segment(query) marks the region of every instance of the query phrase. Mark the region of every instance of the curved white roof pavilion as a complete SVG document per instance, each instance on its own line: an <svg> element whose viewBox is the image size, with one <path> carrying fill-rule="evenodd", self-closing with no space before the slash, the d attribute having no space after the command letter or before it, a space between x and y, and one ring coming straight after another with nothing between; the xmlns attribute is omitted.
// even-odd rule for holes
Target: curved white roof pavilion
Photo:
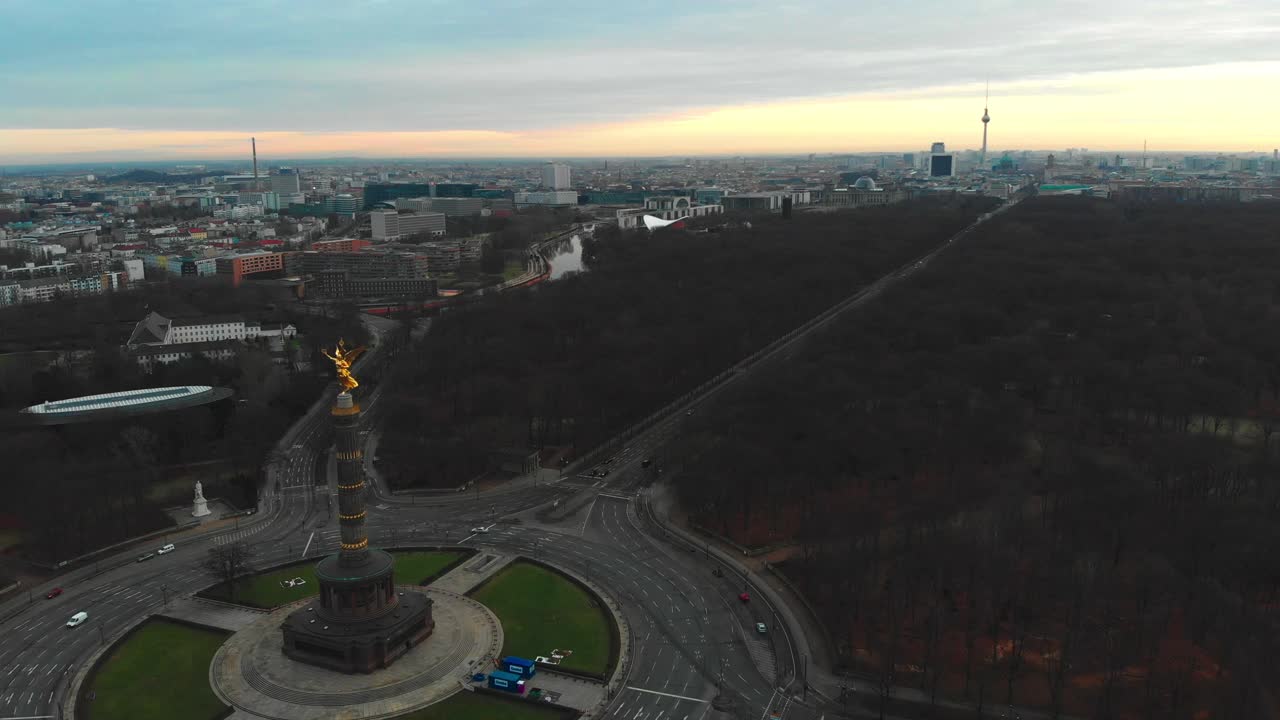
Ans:
<svg viewBox="0 0 1280 720"><path fill-rule="evenodd" d="M230 389L210 386L176 386L161 388L147 388L79 397L41 403L26 408L20 413L41 424L55 424L99 419L111 416L144 414L200 405L230 397Z"/></svg>

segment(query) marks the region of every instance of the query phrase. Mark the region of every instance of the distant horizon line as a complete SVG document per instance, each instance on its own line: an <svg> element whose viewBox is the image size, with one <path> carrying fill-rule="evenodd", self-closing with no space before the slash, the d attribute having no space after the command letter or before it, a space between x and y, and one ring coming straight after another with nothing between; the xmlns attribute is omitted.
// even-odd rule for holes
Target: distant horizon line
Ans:
<svg viewBox="0 0 1280 720"><path fill-rule="evenodd" d="M493 156L464 155L384 156L368 155L306 156L266 158L265 162L272 166L285 163L364 162L396 162L434 164L517 162L523 163L558 162L648 161L689 159L710 160L793 159L807 160L809 155L826 159L863 155L876 156L929 153L929 149L917 150L880 150L792 152L742 154L604 155L556 156L545 155ZM252 164L252 159L235 156L219 158L197 158L72 160L0 162L0 171L41 168L83 168L121 166L151 166ZM1084 149L1088 154L1145 154L1150 157L1166 155L1271 155L1275 150L1158 150L1131 148L1127 149ZM1034 148L990 151L988 157L1019 153L1066 153L1070 148ZM980 153L978 148L965 148L958 150L947 150L947 154ZM265 159L259 157L259 166Z"/></svg>

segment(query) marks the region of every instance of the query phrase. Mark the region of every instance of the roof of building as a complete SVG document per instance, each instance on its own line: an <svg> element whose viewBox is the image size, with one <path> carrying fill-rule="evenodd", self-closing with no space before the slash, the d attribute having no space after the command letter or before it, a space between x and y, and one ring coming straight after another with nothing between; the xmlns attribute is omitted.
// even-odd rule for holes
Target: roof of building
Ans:
<svg viewBox="0 0 1280 720"><path fill-rule="evenodd" d="M242 342L237 340L214 340L184 343L176 343L161 345L147 345L131 349L129 353L131 357L146 357L159 355L182 354L189 354L225 350L236 350L244 346Z"/></svg>
<svg viewBox="0 0 1280 720"><path fill-rule="evenodd" d="M127 342L128 345L163 343L171 324L170 320L153 311L136 325Z"/></svg>
<svg viewBox="0 0 1280 720"><path fill-rule="evenodd" d="M230 389L210 386L178 386L163 388L148 388L72 398L33 405L21 411L19 415L25 422L43 425L55 425L104 419L121 416L158 412L205 404L230 397L232 393Z"/></svg>
<svg viewBox="0 0 1280 720"><path fill-rule="evenodd" d="M245 319L241 316L231 315L208 315L202 316L183 318L176 318L170 321L173 327L187 327L220 324L225 324L244 323Z"/></svg>

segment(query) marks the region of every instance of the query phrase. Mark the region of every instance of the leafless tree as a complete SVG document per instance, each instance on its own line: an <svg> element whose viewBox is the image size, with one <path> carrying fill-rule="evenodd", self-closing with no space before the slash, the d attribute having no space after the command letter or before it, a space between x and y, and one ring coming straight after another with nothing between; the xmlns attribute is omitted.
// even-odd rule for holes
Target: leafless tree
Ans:
<svg viewBox="0 0 1280 720"><path fill-rule="evenodd" d="M252 572L253 568L254 550L243 542L233 542L211 547L203 565L221 581L228 588L228 597L234 600L237 587L235 580Z"/></svg>

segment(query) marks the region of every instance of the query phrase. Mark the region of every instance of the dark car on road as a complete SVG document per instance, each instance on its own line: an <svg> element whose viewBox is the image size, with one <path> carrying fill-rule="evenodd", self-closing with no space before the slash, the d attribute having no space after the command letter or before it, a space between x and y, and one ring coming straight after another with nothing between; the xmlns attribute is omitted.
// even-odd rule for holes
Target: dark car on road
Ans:
<svg viewBox="0 0 1280 720"><path fill-rule="evenodd" d="M53 599L61 595L65 591L60 587L54 588L46 594L46 599Z"/></svg>

